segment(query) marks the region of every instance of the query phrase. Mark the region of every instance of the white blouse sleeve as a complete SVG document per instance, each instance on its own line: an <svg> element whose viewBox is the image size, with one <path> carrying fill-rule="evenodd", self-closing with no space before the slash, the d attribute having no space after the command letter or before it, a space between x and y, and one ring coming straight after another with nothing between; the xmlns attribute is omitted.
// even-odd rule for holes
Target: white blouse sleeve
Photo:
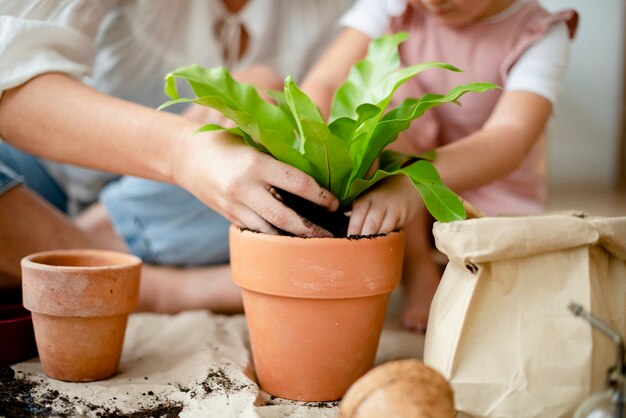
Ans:
<svg viewBox="0 0 626 418"><path fill-rule="evenodd" d="M559 23L551 26L543 37L531 46L517 61L510 70L504 87L506 91L528 91L539 95L547 99L554 105L561 90L563 80L569 59L570 41L565 23Z"/></svg>
<svg viewBox="0 0 626 418"><path fill-rule="evenodd" d="M115 3L115 0L68 0L62 1L0 0L0 94L6 90L24 83L34 77L47 72L60 72L79 79L86 75L90 74L93 62L95 38L101 21Z"/></svg>
<svg viewBox="0 0 626 418"><path fill-rule="evenodd" d="M389 28L390 20L393 16L399 15L406 9L406 0L356 0L352 7L341 17L340 24L344 27L346 27L360 31L373 39L377 38L385 34Z"/></svg>

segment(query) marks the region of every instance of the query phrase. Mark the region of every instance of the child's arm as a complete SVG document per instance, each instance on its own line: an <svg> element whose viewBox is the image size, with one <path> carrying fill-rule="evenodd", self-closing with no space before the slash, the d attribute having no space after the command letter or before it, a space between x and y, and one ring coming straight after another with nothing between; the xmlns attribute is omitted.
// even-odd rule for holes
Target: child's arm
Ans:
<svg viewBox="0 0 626 418"><path fill-rule="evenodd" d="M510 91L502 95L492 113L482 129L460 140L439 148L435 164L445 184L457 192L473 189L482 186L505 176L517 169L543 132L552 111L552 103L538 94L522 91Z"/></svg>
<svg viewBox="0 0 626 418"><path fill-rule="evenodd" d="M351 28L345 28L307 74L301 87L319 108L324 118L328 117L334 93L343 81L347 79L350 68L359 60L365 57L370 40L366 34Z"/></svg>
<svg viewBox="0 0 626 418"><path fill-rule="evenodd" d="M552 109L551 102L537 94L521 91L512 91L503 94L490 117L480 130L462 139L437 149L437 157L435 164L445 184L455 191L460 192L482 186L505 176L516 169L522 162L544 130ZM353 207L348 234L361 235L389 232L408 223L423 204L419 195L408 179L403 176L395 176L356 200Z"/></svg>

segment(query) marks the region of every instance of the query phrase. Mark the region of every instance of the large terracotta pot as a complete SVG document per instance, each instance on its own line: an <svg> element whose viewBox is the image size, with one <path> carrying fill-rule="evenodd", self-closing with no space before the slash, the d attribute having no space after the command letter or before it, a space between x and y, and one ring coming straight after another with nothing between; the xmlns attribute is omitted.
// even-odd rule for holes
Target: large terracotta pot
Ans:
<svg viewBox="0 0 626 418"><path fill-rule="evenodd" d="M32 312L35 337L43 371L49 377L66 381L92 381L109 377L117 373L129 313L136 308L138 301L141 260L131 255L109 251L93 250L60 250L37 253L26 257L22 260L23 305Z"/></svg>
<svg viewBox="0 0 626 418"><path fill-rule="evenodd" d="M272 395L288 399L308 401L329 401L341 398L353 382L373 367L376 352L385 317L389 293L400 283L404 243L404 232L395 232L387 235L360 239L336 238L304 238L268 235L232 227L230 231L231 267L234 281L242 288L244 305L249 329L255 370L261 388Z"/></svg>

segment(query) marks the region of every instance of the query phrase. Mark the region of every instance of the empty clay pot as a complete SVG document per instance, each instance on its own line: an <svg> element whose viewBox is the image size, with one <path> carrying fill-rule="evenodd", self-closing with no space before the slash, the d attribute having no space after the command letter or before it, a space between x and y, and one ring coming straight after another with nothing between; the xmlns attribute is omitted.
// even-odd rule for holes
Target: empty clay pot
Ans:
<svg viewBox="0 0 626 418"><path fill-rule="evenodd" d="M408 359L387 362L371 370L357 381L348 391L340 405L340 418L453 418L455 413L452 389L444 377L436 371L418 360Z"/></svg>
<svg viewBox="0 0 626 418"><path fill-rule="evenodd" d="M327 401L339 399L353 383L373 366L386 311L389 293L400 283L404 242L404 232L396 232L386 235L356 239L342 238L306 238L270 235L237 228L233 226L230 231L231 267L234 281L242 288L244 305L249 329L255 370L261 388L272 395L288 399L308 401Z"/></svg>
<svg viewBox="0 0 626 418"><path fill-rule="evenodd" d="M68 381L92 381L109 377L117 373L129 313L136 308L138 301L141 260L134 256L117 252L98 250L60 250L37 253L26 257L22 261L23 305L32 312L35 336L43 371L48 377Z"/></svg>

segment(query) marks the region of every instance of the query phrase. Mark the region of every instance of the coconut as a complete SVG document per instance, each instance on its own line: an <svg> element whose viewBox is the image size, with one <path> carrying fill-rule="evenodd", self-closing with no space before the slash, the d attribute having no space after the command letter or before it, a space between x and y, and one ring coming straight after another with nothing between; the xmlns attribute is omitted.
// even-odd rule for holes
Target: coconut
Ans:
<svg viewBox="0 0 626 418"><path fill-rule="evenodd" d="M419 361L410 359L387 362L371 370L353 384L344 397L340 405L340 418L451 418L455 416L453 393L449 384L441 374Z"/></svg>

